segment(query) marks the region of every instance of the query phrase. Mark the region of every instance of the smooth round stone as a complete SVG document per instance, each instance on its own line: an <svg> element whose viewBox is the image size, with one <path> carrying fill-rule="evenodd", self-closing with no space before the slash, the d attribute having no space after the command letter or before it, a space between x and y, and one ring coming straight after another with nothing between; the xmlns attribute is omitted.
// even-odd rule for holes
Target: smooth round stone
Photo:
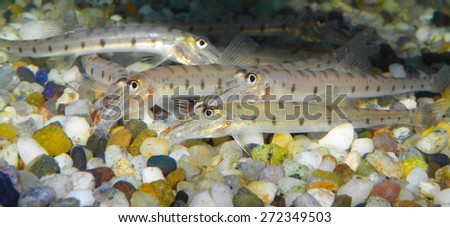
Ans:
<svg viewBox="0 0 450 227"><path fill-rule="evenodd" d="M74 198L65 198L67 199L62 199L56 200L50 204L50 207L80 207L80 201Z"/></svg>
<svg viewBox="0 0 450 227"><path fill-rule="evenodd" d="M434 200L434 204L441 205L450 205L450 188L447 188L435 194Z"/></svg>
<svg viewBox="0 0 450 227"><path fill-rule="evenodd" d="M332 149L343 150L345 150L349 149L353 141L355 132L354 131L353 125L349 123L345 123L340 125L339 125L334 128L327 133L323 138L318 141L319 145L325 147Z"/></svg>
<svg viewBox="0 0 450 227"><path fill-rule="evenodd" d="M365 207L392 207L391 203L384 198L379 196L373 195L371 195L367 200Z"/></svg>
<svg viewBox="0 0 450 227"><path fill-rule="evenodd" d="M188 179L190 179L195 176L201 173L201 170L197 163L194 160L187 156L183 156L177 163L179 167L185 170L187 180Z"/></svg>
<svg viewBox="0 0 450 227"><path fill-rule="evenodd" d="M159 168L155 167L147 167L143 169L142 174L142 179L143 183L149 183L160 180L164 180L165 179L162 172Z"/></svg>
<svg viewBox="0 0 450 227"><path fill-rule="evenodd" d="M128 201L130 201L134 192L136 191L136 189L132 184L128 182L123 180L120 180L115 183L114 182L113 188L115 188L121 191L126 197Z"/></svg>
<svg viewBox="0 0 450 227"><path fill-rule="evenodd" d="M175 160L172 157L164 155L156 155L149 158L148 158L147 162L147 166L150 167L155 167L159 168L162 172L163 175L166 176L171 172L177 169L177 164Z"/></svg>
<svg viewBox="0 0 450 227"><path fill-rule="evenodd" d="M243 162L239 163L238 168L238 170L240 170L245 178L250 181L253 181L258 180L259 176L261 172L265 167L265 162L252 160L253 159L250 159Z"/></svg>
<svg viewBox="0 0 450 227"><path fill-rule="evenodd" d="M183 190L179 191L176 194L175 199L176 201L179 200L184 202L187 203L189 199L189 195Z"/></svg>
<svg viewBox="0 0 450 227"><path fill-rule="evenodd" d="M416 167L410 172L406 178L409 184L405 187L409 190L414 193L418 194L419 190L418 186L421 181L427 181L428 179L428 175L423 168L419 167Z"/></svg>
<svg viewBox="0 0 450 227"><path fill-rule="evenodd" d="M266 145L267 144L264 145L255 147L251 152L252 159L259 161L264 161L267 165L276 164L278 165L282 163L288 156L288 150L279 146L275 144L270 144Z"/></svg>
<svg viewBox="0 0 450 227"><path fill-rule="evenodd" d="M14 78L14 76L16 73L12 66L12 64L5 64L4 66L0 67L0 75L2 75L0 78L0 89L7 89L11 88L11 82L13 82Z"/></svg>
<svg viewBox="0 0 450 227"><path fill-rule="evenodd" d="M0 159L3 159L9 165L13 166L17 168L19 163L19 160L18 149L16 144L11 144L8 142L6 142L10 145L6 145L6 149L4 146L3 150L0 150Z"/></svg>
<svg viewBox="0 0 450 227"><path fill-rule="evenodd" d="M17 69L17 74L20 80L22 81L35 82L35 76L33 72L28 67L22 66Z"/></svg>
<svg viewBox="0 0 450 227"><path fill-rule="evenodd" d="M78 100L66 106L65 109L64 114L69 117L72 116L89 116L90 114L89 108L93 105L86 99L80 99L82 100ZM85 124L84 121L83 124Z"/></svg>
<svg viewBox="0 0 450 227"><path fill-rule="evenodd" d="M133 140L128 150L132 156L135 156L140 154L140 148L144 140L151 137L156 137L158 134L153 130L145 130L141 132L140 132L138 136L136 138L133 133Z"/></svg>
<svg viewBox="0 0 450 227"><path fill-rule="evenodd" d="M16 206L19 198L19 193L12 182L8 174L3 172L0 172L0 204L4 206Z"/></svg>
<svg viewBox="0 0 450 227"><path fill-rule="evenodd" d="M395 181L388 179L384 181L374 185L372 192L373 195L376 195L392 203L394 202L400 193L401 188L399 184L398 185Z"/></svg>
<svg viewBox="0 0 450 227"><path fill-rule="evenodd" d="M96 189L94 192L95 202L93 206L104 207L129 207L129 203L124 193L123 193L119 190L106 185Z"/></svg>
<svg viewBox="0 0 450 227"><path fill-rule="evenodd" d="M39 107L43 105L45 101L43 95L41 93L37 92L32 92L34 93L29 94L24 101L30 105L37 107Z"/></svg>
<svg viewBox="0 0 450 227"><path fill-rule="evenodd" d="M348 165L353 171L357 171L358 168L361 163L362 160L359 152L351 151L347 154L347 155L342 161L342 163L344 163Z"/></svg>
<svg viewBox="0 0 450 227"><path fill-rule="evenodd" d="M24 190L30 187L35 187L40 185L41 183L38 177L32 173L26 170L23 170L19 172L19 181L22 188L22 190Z"/></svg>
<svg viewBox="0 0 450 227"><path fill-rule="evenodd" d="M159 201L161 205L166 207L168 206L175 201L175 199L171 189L169 185L165 182L161 180L149 183L145 183L141 185L138 189L138 190L155 196Z"/></svg>
<svg viewBox="0 0 450 227"><path fill-rule="evenodd" d="M57 99L56 103L56 107L58 107L60 104L67 105L76 101L79 100L79 94L73 89L68 87L66 88L65 88L62 95Z"/></svg>
<svg viewBox="0 0 450 227"><path fill-rule="evenodd" d="M440 152L446 145L449 137L448 132L444 129L438 129L433 132L422 138L418 141L417 142L415 146L418 149L424 153L429 154L435 154Z"/></svg>
<svg viewBox="0 0 450 227"><path fill-rule="evenodd" d="M351 206L354 206L360 203L365 201L368 197L373 188L373 184L370 180L362 178L356 177L354 177L345 184L338 190L337 195L341 195L344 194L349 196L353 199L352 200Z"/></svg>
<svg viewBox="0 0 450 227"><path fill-rule="evenodd" d="M87 161L85 170L88 169L93 169L102 167L106 167L106 165L103 159L101 158L95 157L93 158L92 158Z"/></svg>
<svg viewBox="0 0 450 227"><path fill-rule="evenodd" d="M341 195L336 195L336 196L332 205L332 207L350 207L351 205L352 198L350 196L343 194Z"/></svg>
<svg viewBox="0 0 450 227"><path fill-rule="evenodd" d="M65 153L59 155L54 157L55 161L57 162L60 169L63 169L65 167L72 167L73 165L73 161L69 155Z"/></svg>
<svg viewBox="0 0 450 227"><path fill-rule="evenodd" d="M186 178L186 174L183 168L178 168L174 171L173 171L166 176L166 179L167 183L172 187L170 188L175 188L179 182L184 181Z"/></svg>
<svg viewBox="0 0 450 227"><path fill-rule="evenodd" d="M297 196L296 197L293 201L292 204L292 206L297 207L321 207L321 205L311 194L307 193L304 193Z"/></svg>
<svg viewBox="0 0 450 227"><path fill-rule="evenodd" d="M385 133L381 133L379 134L374 136L373 139L373 143L375 147L375 148L380 149L386 152L397 152L398 148L398 144L396 140L389 135Z"/></svg>
<svg viewBox="0 0 450 227"><path fill-rule="evenodd" d="M93 205L95 201L95 198L92 191L87 189L81 189L79 190L73 190L68 193L65 198L72 198L76 199L80 201L80 206L83 207L88 207Z"/></svg>
<svg viewBox="0 0 450 227"><path fill-rule="evenodd" d="M232 201L233 195L231 189L227 186L223 184L216 184L211 188L209 192L211 196L212 199L217 207L232 207L233 205Z"/></svg>
<svg viewBox="0 0 450 227"><path fill-rule="evenodd" d="M285 176L294 176L301 179L306 179L309 175L310 171L307 165L301 165L289 158L284 160L282 165L285 173Z"/></svg>
<svg viewBox="0 0 450 227"><path fill-rule="evenodd" d="M144 192L138 191L137 191L133 193L133 194L130 201L130 206L133 207L160 207L162 206L159 201L157 197L153 195Z"/></svg>
<svg viewBox="0 0 450 227"><path fill-rule="evenodd" d="M322 159L322 161L318 168L319 170L331 172L335 169L336 165L337 164L333 161L329 159Z"/></svg>
<svg viewBox="0 0 450 227"><path fill-rule="evenodd" d="M242 186L242 182L240 177L236 175L228 175L224 176L224 184L228 186L232 191L233 195L237 195L236 194Z"/></svg>
<svg viewBox="0 0 450 227"><path fill-rule="evenodd" d="M419 183L419 191L420 195L424 196L428 198L434 198L436 193L437 193L442 190L441 189L440 185L437 183L429 180L428 182L423 181Z"/></svg>
<svg viewBox="0 0 450 227"><path fill-rule="evenodd" d="M27 165L33 160L39 156L41 155L45 155L47 154L46 150L43 149L42 146L37 143L33 138L29 137L20 137L22 138L18 138L16 142L18 150L18 153L21 159L24 163L26 165Z"/></svg>
<svg viewBox="0 0 450 227"><path fill-rule="evenodd" d="M382 173L390 177L401 178L403 174L403 166L401 162L397 162L390 157L387 153L381 150L375 150L374 152L367 155L366 160L380 173Z"/></svg>
<svg viewBox="0 0 450 227"><path fill-rule="evenodd" d="M21 207L44 207L49 206L52 201L56 198L56 194L55 190L51 187L45 186L37 186L39 187L35 187L29 188L23 191L20 195L18 202L18 206Z"/></svg>
<svg viewBox="0 0 450 227"><path fill-rule="evenodd" d="M279 165L270 165L263 169L259 175L259 180L273 183L277 183L280 178L284 176L284 169Z"/></svg>
<svg viewBox="0 0 450 227"><path fill-rule="evenodd" d="M135 119L131 119L125 124L125 128L131 131L134 139L142 132L146 130L147 130L147 124L141 120Z"/></svg>
<svg viewBox="0 0 450 227"><path fill-rule="evenodd" d="M128 153L123 147L115 145L111 145L107 147L104 155L105 163L107 167L110 167L117 163L120 160L124 158L127 159L129 158L129 154Z"/></svg>
<svg viewBox="0 0 450 227"><path fill-rule="evenodd" d="M68 192L72 191L73 190L73 186L72 182L68 177L60 175L56 175L56 176L45 179L42 181L42 185L51 187L55 190L56 194L56 199L60 199L65 198Z"/></svg>
<svg viewBox="0 0 450 227"><path fill-rule="evenodd" d="M105 167L97 167L99 168L85 170L88 172L92 174L94 176L95 180L95 187L99 187L100 186L104 183L107 182L116 176L112 170L111 168Z"/></svg>
<svg viewBox="0 0 450 227"><path fill-rule="evenodd" d="M313 169L317 169L320 165L322 161L322 156L317 151L313 150L306 150L302 152L297 156L297 163L302 164L300 165L305 165L312 168Z"/></svg>
<svg viewBox="0 0 450 227"><path fill-rule="evenodd" d="M271 143L276 144L281 147L286 148L291 141L293 141L293 138L291 134L289 133L275 133L272 138Z"/></svg>
<svg viewBox="0 0 450 227"><path fill-rule="evenodd" d="M374 148L373 140L369 138L358 138L353 141L351 147L351 151L355 151L359 153L361 157L362 157L367 154L373 152L375 147Z"/></svg>
<svg viewBox="0 0 450 227"><path fill-rule="evenodd" d="M270 205L275 197L278 187L274 184L269 182L259 181L253 181L246 186L248 189L254 193L263 201L265 205Z"/></svg>
<svg viewBox="0 0 450 227"><path fill-rule="evenodd" d="M400 127L393 129L392 132L394 136L394 138L398 141L396 142L402 143L411 136L412 132L412 130L408 127Z"/></svg>
<svg viewBox="0 0 450 227"><path fill-rule="evenodd" d="M74 167L80 170L85 170L87 166L87 160L86 155L85 148L81 146L74 146L70 152L70 155L73 161L73 167Z"/></svg>
<svg viewBox="0 0 450 227"><path fill-rule="evenodd" d="M203 191L194 195L189 205L191 207L215 207L217 206L208 191Z"/></svg>
<svg viewBox="0 0 450 227"><path fill-rule="evenodd" d="M287 195L285 194L294 193L304 193L306 190L308 186L308 184L306 181L291 177L283 177L279 179L279 180L276 184L278 187L281 193Z"/></svg>
<svg viewBox="0 0 450 227"><path fill-rule="evenodd" d="M95 180L94 176L90 173L86 172L74 172L70 177L70 179L73 185L73 189L76 190L83 190L85 189L93 191L95 188Z"/></svg>
<svg viewBox="0 0 450 227"><path fill-rule="evenodd" d="M44 176L53 174L61 172L57 162L56 163L55 159L49 156L44 154L36 158L32 161L26 166L26 169L34 174L39 178L43 177Z"/></svg>
<svg viewBox="0 0 450 227"><path fill-rule="evenodd" d="M6 123L0 123L0 137L3 137L7 139L11 142L14 142L17 136L18 131L16 127L14 125Z"/></svg>
<svg viewBox="0 0 450 227"><path fill-rule="evenodd" d="M94 131L90 137L88 139L86 143L86 147L94 153L96 157L102 157L106 148L107 141L105 137L101 135L100 135Z"/></svg>
<svg viewBox="0 0 450 227"><path fill-rule="evenodd" d="M142 142L142 143L140 147L140 152L143 156L148 157L150 157L156 155L168 155L169 148L169 144L165 141L163 139L151 137L146 139Z"/></svg>
<svg viewBox="0 0 450 227"><path fill-rule="evenodd" d="M333 171L335 173L345 182L348 182L355 174L355 173L347 164L343 163L338 165L337 165Z"/></svg>
<svg viewBox="0 0 450 227"><path fill-rule="evenodd" d="M418 27L420 28L416 30L416 36L417 40L419 40L421 42L426 42L428 39L431 33L430 28L428 27Z"/></svg>
<svg viewBox="0 0 450 227"><path fill-rule="evenodd" d="M125 175L132 175L139 179L140 177L140 176L136 171L129 160L126 158L122 158L116 162L111 168L116 176Z"/></svg>
<svg viewBox="0 0 450 227"><path fill-rule="evenodd" d="M308 194L312 195L319 203L322 207L331 207L335 198L335 194L331 191L324 188L314 188L308 190L307 193Z"/></svg>
<svg viewBox="0 0 450 227"><path fill-rule="evenodd" d="M260 199L257 195L247 188L242 186L234 196L232 202L233 200L233 206L236 207L263 207L264 203L262 199Z"/></svg>
<svg viewBox="0 0 450 227"><path fill-rule="evenodd" d="M50 156L55 156L60 154L69 152L72 146L72 143L69 137L65 133L62 128L61 124L59 122L55 122L42 128L34 133L33 138L47 151Z"/></svg>
<svg viewBox="0 0 450 227"><path fill-rule="evenodd" d="M178 148L171 151L169 155L171 157L176 161L178 161L184 156L188 156L191 154L187 151L189 150L185 147L180 147L182 148Z"/></svg>
<svg viewBox="0 0 450 227"><path fill-rule="evenodd" d="M437 164L441 167L445 166L450 164L450 160L448 156L444 154L431 154L426 156L427 163L433 162Z"/></svg>
<svg viewBox="0 0 450 227"><path fill-rule="evenodd" d="M86 145L87 141L91 134L91 129L89 123L85 120L87 119L80 117L72 116L67 119L67 120L64 124L63 129L67 136L70 138L74 145Z"/></svg>
<svg viewBox="0 0 450 227"><path fill-rule="evenodd" d="M116 145L116 146L120 146L126 149L128 149L132 141L132 138L133 136L131 131L125 128L124 128L112 134L112 135L107 144L107 146Z"/></svg>
<svg viewBox="0 0 450 227"><path fill-rule="evenodd" d="M390 65L389 66L389 70L395 78L404 78L406 77L406 73L403 65L402 65L398 63L394 63Z"/></svg>

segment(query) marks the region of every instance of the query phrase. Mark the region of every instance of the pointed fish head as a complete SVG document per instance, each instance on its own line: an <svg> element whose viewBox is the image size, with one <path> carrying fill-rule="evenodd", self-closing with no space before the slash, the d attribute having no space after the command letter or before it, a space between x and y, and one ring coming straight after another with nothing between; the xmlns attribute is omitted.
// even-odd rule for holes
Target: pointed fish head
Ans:
<svg viewBox="0 0 450 227"><path fill-rule="evenodd" d="M183 36L185 37L180 38L180 44L176 48L175 54L177 61L183 64L190 65L204 65L216 63L218 61L220 53L218 49L213 46L206 38L198 37L193 35Z"/></svg>

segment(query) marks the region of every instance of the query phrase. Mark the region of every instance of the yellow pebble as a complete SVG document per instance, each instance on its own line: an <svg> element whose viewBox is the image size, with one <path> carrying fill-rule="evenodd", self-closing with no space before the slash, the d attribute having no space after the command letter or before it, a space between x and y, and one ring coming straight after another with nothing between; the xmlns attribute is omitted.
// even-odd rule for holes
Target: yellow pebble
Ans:
<svg viewBox="0 0 450 227"><path fill-rule="evenodd" d="M281 147L286 148L288 145L293 139L292 135L288 133L277 133L273 135L271 143L276 144Z"/></svg>
<svg viewBox="0 0 450 227"><path fill-rule="evenodd" d="M11 12L15 14L18 14L23 12L24 10L23 8L16 4L12 4L10 7Z"/></svg>
<svg viewBox="0 0 450 227"><path fill-rule="evenodd" d="M444 91L442 95L442 98L445 99L450 99L450 86L448 86Z"/></svg>
<svg viewBox="0 0 450 227"><path fill-rule="evenodd" d="M16 137L17 137L17 129L11 124L4 123L0 123L0 137L3 137L7 139L11 142L14 142Z"/></svg>

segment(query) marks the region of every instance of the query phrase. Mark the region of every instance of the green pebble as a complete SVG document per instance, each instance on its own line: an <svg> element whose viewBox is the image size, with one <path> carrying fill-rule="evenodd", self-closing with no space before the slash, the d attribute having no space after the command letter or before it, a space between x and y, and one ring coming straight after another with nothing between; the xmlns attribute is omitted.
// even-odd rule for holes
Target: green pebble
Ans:
<svg viewBox="0 0 450 227"><path fill-rule="evenodd" d="M64 132L60 123L59 122L55 122L39 130L34 133L33 137L47 152L51 156L56 156L60 154L69 152L72 146L72 142L68 136Z"/></svg>
<svg viewBox="0 0 450 227"><path fill-rule="evenodd" d="M38 178L40 178L44 176L53 174L61 172L60 171L60 169L55 159L49 156L44 154L44 155L39 156L34 159L27 165L26 169L31 172L35 174Z"/></svg>
<svg viewBox="0 0 450 227"><path fill-rule="evenodd" d="M356 172L356 174L363 176L368 176L373 173L377 171L376 170L367 160L363 159L361 163Z"/></svg>
<svg viewBox="0 0 450 227"><path fill-rule="evenodd" d="M266 144L264 145L255 147L251 152L251 155L253 159L258 161L262 161L266 163L266 165L279 165L287 158L289 153L287 149L279 146L275 144Z"/></svg>
<svg viewBox="0 0 450 227"><path fill-rule="evenodd" d="M147 124L141 120L135 119L131 119L125 124L125 128L131 131L133 136L133 139L137 138L141 132L143 132L147 130Z"/></svg>
<svg viewBox="0 0 450 227"><path fill-rule="evenodd" d="M313 176L321 178L324 178L329 179L336 182L340 186L341 186L345 183L344 182L337 173L325 171L317 169L313 172Z"/></svg>
<svg viewBox="0 0 450 227"><path fill-rule="evenodd" d="M298 164L293 160L288 158L284 160L282 165L284 169L285 175L286 176L295 176L301 179L308 179L309 172L309 168L307 166Z"/></svg>
<svg viewBox="0 0 450 227"><path fill-rule="evenodd" d="M148 138L151 137L157 137L157 132L153 130L145 129L144 131L140 132L138 136L134 138L130 146L128 150L129 152L132 156L136 156L140 154L140 146L141 146L143 141ZM131 129L130 131L132 131L133 137L134 137L134 133Z"/></svg>
<svg viewBox="0 0 450 227"><path fill-rule="evenodd" d="M248 188L243 187L239 189L239 191L234 196L232 200L234 208L235 207L263 207L264 205L263 201L255 194L248 189Z"/></svg>

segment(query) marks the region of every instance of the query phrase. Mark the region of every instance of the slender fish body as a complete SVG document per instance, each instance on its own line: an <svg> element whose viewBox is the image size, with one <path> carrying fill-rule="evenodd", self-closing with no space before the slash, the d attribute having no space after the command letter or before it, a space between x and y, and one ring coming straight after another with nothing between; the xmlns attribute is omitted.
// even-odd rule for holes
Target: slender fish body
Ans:
<svg viewBox="0 0 450 227"><path fill-rule="evenodd" d="M119 86L124 86L129 76L128 71L121 65L111 61L107 60L96 55L87 55L81 57L80 60L82 70L86 78L90 81L94 83L93 85L94 90L104 92L108 94L112 92Z"/></svg>
<svg viewBox="0 0 450 227"><path fill-rule="evenodd" d="M220 137L230 135L240 135L251 132L272 133L294 133L317 132L328 131L340 124L345 123L351 123L354 128L369 128L377 126L396 124L404 124L411 125L416 116L415 112L406 110L395 110L383 111L351 108L353 107L341 108L293 102L280 103L262 102L255 103L240 103L226 104L215 107L204 107L195 112L186 120L180 120L163 132L160 136L170 142L177 143L187 139L206 138Z"/></svg>

